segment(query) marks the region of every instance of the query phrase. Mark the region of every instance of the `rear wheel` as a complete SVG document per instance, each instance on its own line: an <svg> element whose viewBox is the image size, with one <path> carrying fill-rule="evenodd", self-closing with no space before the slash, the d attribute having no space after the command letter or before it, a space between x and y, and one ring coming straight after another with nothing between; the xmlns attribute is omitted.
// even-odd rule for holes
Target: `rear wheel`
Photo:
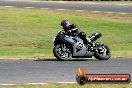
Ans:
<svg viewBox="0 0 132 88"><path fill-rule="evenodd" d="M71 60L72 56L71 49L70 51L69 47L64 44L59 44L55 46L53 50L54 55L57 59L62 61Z"/></svg>
<svg viewBox="0 0 132 88"><path fill-rule="evenodd" d="M94 56L96 59L103 60L108 60L111 56L111 51L108 46L104 44L100 44L98 47L98 48L95 53Z"/></svg>

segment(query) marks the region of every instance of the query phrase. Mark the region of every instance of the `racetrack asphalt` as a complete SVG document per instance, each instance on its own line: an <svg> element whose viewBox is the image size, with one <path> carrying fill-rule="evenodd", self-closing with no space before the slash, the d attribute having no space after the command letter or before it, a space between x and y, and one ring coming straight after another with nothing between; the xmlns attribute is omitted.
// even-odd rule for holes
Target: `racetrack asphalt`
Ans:
<svg viewBox="0 0 132 88"><path fill-rule="evenodd" d="M100 61L95 59L89 59L86 61L57 61L56 59L52 60L48 59L44 60L0 60L0 84L9 84L16 83L14 84L21 83L46 83L63 82L76 82L76 76L78 67L81 66L84 70L85 68L86 73L91 74L130 74L132 77L132 58L115 58L117 59L112 59L104 61Z"/></svg>
<svg viewBox="0 0 132 88"><path fill-rule="evenodd" d="M124 4L125 5L119 4L84 4L86 3L81 4L77 3L78 4L72 3L68 3L52 2L27 2L21 1L23 2L19 1L12 1L0 0L0 6L8 6L23 7L27 7L42 8L46 8L55 9L59 9L63 10L61 9L65 10L63 9L68 10L79 10L83 11L81 10L90 11L95 11L108 12L123 13L127 13L132 14L132 5L128 5Z"/></svg>
<svg viewBox="0 0 132 88"><path fill-rule="evenodd" d="M112 74L110 73L117 74L130 74L132 77L132 58L115 58L117 59L112 59L105 61L101 61L94 59L90 59L86 61L60 61L47 59L45 60L0 60L0 84L28 83L40 83L59 82L76 82L76 76L77 70L79 66L83 67L86 71L86 73L93 74ZM132 6L130 5L115 5L95 4L75 4L69 3L71 4L66 3L48 2L26 2L10 1L6 1L0 0L0 6L6 6L25 7L45 8L59 9L76 10L96 11L114 12L121 13L132 13Z"/></svg>

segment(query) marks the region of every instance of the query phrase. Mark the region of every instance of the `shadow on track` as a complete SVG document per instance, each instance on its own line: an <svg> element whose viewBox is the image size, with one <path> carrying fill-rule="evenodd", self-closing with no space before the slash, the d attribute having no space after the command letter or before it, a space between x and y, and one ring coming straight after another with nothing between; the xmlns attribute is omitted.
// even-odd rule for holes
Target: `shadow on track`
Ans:
<svg viewBox="0 0 132 88"><path fill-rule="evenodd" d="M65 60L68 61L100 61L96 59L74 59L72 60ZM54 58L55 59L37 59L33 61L59 61L59 60ZM64 61L62 61L62 62L63 62ZM61 61L60 61L60 62L61 62Z"/></svg>

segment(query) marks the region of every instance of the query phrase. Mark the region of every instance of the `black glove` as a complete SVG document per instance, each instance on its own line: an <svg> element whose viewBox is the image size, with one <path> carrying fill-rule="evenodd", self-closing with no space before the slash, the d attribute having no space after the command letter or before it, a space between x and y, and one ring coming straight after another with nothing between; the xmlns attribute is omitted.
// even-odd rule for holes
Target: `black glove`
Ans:
<svg viewBox="0 0 132 88"><path fill-rule="evenodd" d="M71 27L69 28L73 29L77 27L77 25L73 24L69 26Z"/></svg>

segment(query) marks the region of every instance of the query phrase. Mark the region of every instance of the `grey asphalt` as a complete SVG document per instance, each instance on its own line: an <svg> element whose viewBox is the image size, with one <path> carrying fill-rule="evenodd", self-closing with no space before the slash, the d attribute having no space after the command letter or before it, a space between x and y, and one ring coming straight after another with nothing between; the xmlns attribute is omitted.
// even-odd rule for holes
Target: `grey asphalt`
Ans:
<svg viewBox="0 0 132 88"><path fill-rule="evenodd" d="M56 59L54 60L36 60L38 61L32 60L15 60L17 61L11 60L0 60L0 84L20 83L42 83L59 82L76 82L75 78L76 76L78 66L80 66L87 71L86 72L86 73L93 74L101 74L99 73L106 74L112 74L110 73L117 74L130 74L132 77L132 58L115 58L117 59L112 59L105 61L101 61L94 59L90 59L86 61L56 61Z"/></svg>
<svg viewBox="0 0 132 88"><path fill-rule="evenodd" d="M81 4L77 3L79 4L70 3L66 3L50 2L28 2L12 1L6 1L0 0L0 6L9 6L24 7L28 7L43 8L47 8L56 9L60 9L75 10L79 10L94 11L98 11L109 12L124 13L132 13L132 5L120 5L104 4Z"/></svg>

